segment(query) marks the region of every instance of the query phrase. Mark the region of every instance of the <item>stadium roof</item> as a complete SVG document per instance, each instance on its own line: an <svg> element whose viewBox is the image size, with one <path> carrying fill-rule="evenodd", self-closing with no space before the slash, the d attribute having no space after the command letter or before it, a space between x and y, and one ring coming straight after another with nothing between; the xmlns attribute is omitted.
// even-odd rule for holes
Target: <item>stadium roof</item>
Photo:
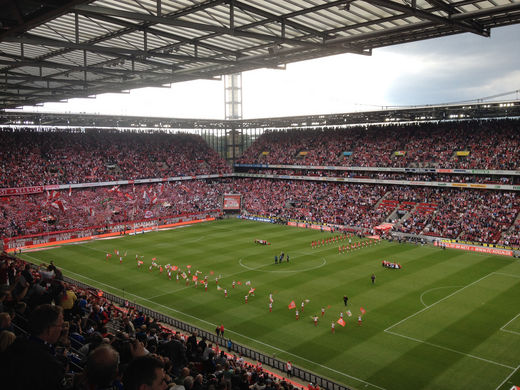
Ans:
<svg viewBox="0 0 520 390"><path fill-rule="evenodd" d="M383 110L332 114L253 119L245 120L231 120L149 117L106 115L26 112L22 111L0 112L0 126L33 126L53 128L61 126L68 127L123 128L169 130L213 130L291 128L337 126L379 124L384 123L391 124L409 122L451 121L456 120L520 118L520 100L494 102L457 104L447 105L387 108Z"/></svg>
<svg viewBox="0 0 520 390"><path fill-rule="evenodd" d="M198 79L218 79L222 75L260 68L281 68L288 63L342 53L370 55L373 48L467 32L489 37L490 28L518 23L520 19L520 0L241 0L44 0L0 0L0 109L4 109L113 92L120 92L147 86L162 86L177 82Z"/></svg>

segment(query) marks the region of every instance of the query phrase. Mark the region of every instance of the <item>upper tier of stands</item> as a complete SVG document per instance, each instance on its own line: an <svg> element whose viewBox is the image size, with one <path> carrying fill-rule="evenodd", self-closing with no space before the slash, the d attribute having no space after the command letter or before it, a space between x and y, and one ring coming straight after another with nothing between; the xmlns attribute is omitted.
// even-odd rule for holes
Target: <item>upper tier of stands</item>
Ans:
<svg viewBox="0 0 520 390"><path fill-rule="evenodd" d="M499 121L478 121L375 126L365 127L353 127L345 129L335 128L276 131L267 132L260 136L237 162L247 164L274 164L385 167L425 167L448 168L515 170L520 168L520 120L501 120ZM469 152L468 156L456 156L457 152ZM399 155L395 152L404 152Z"/></svg>
<svg viewBox="0 0 520 390"><path fill-rule="evenodd" d="M109 130L65 131L44 132L26 129L18 130L0 129L0 165L0 188L19 187L54 184L62 184L169 177L206 174L229 173L231 169L215 150L211 149L201 136L190 134L183 134L122 132Z"/></svg>

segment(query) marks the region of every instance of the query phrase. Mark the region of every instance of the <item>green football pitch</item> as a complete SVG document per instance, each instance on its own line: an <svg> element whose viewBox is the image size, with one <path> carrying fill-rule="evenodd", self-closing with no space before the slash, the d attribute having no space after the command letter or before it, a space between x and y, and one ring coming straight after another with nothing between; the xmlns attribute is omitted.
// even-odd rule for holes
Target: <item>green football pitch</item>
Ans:
<svg viewBox="0 0 520 390"><path fill-rule="evenodd" d="M509 389L520 382L520 264L517 259L416 245L384 242L343 254L338 253L338 243L312 249L310 243L314 240L330 237L328 233L270 224L229 219L165 231L72 245L22 254L23 259L36 263L53 261L68 276L210 331L222 323L233 341L284 360L356 389ZM161 265L175 265L202 278L208 275L209 289L179 281L156 268L149 270L153 257ZM403 268L399 270L381 268L381 260L399 262ZM290 256L290 261L275 265L273 257L283 251ZM347 326L335 325L335 333L331 333L331 323L338 320L341 311ZM300 319L287 307L292 300L300 310ZM255 239L267 240L271 245L254 244ZM138 269L136 255L143 257L144 264ZM269 312L269 293L273 296L273 312ZM256 289L245 303L245 297L251 288ZM115 251L125 255L121 265ZM360 307L366 310L359 325ZM348 307L344 306L343 295L348 296ZM319 319L316 327L312 319L315 314ZM370 280L373 272L376 276L375 285ZM303 313L299 306L306 301ZM114 254L107 261L106 253Z"/></svg>

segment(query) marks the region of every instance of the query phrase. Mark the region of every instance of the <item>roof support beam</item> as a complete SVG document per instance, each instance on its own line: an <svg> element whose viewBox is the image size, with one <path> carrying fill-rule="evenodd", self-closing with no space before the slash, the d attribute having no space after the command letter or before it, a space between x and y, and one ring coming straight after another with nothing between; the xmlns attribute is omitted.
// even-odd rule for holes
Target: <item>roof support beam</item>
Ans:
<svg viewBox="0 0 520 390"><path fill-rule="evenodd" d="M170 74L150 71L140 71L117 68L105 68L94 66L77 66L49 61L43 61L37 60L25 59L16 62L19 67L35 67L51 69L60 69L64 70L64 73L77 72L85 72L97 74L105 74L111 77L132 76L139 76L160 77ZM8 65L12 64L12 61L4 60L0 59L0 65Z"/></svg>
<svg viewBox="0 0 520 390"><path fill-rule="evenodd" d="M428 20L437 24L454 26L463 31L469 32L484 36L489 38L489 30L481 28L479 29L461 22L456 21L452 19L446 18L412 7L389 0L364 0L371 5L377 5L381 7L391 9L395 11L401 12L406 15L414 16L423 19Z"/></svg>
<svg viewBox="0 0 520 390"><path fill-rule="evenodd" d="M82 50L99 53L107 54L115 57L122 56L130 56L136 58L143 58L154 57L173 60L178 59L188 60L192 62L206 62L222 64L231 64L235 62L231 60L226 60L207 57L197 57L160 52L156 50L147 50L146 44L143 50L135 50L118 47L111 47L70 42L35 36L27 34L21 37L7 38L6 41L13 42L17 42L34 45L44 45L61 48L65 48L75 50ZM162 63L156 63L157 66L166 66ZM146 43L146 38L144 40Z"/></svg>
<svg viewBox="0 0 520 390"><path fill-rule="evenodd" d="M277 43L285 43L293 45L306 46L312 46L316 47L320 44L294 39L283 39L278 36L257 33L245 31L237 28L231 29L230 28L175 19L155 16L142 13L131 12L98 6L79 5L73 8L80 13L92 15L107 15L124 18L133 19L133 20L186 28L202 31L207 31L234 36L241 36L264 41L271 41Z"/></svg>
<svg viewBox="0 0 520 390"><path fill-rule="evenodd" d="M447 3L443 0L425 0L433 6L445 12L449 15L449 19L451 20L452 19L452 15L459 14L460 14L460 10L459 12L455 7L450 4ZM465 23L469 25L478 30L484 30L484 28L478 23L473 20L468 20L463 23ZM489 35L489 30L488 32L488 37Z"/></svg>
<svg viewBox="0 0 520 390"><path fill-rule="evenodd" d="M285 16L278 16L269 12L262 10L258 8L244 3L239 1L233 0L228 0L230 3L241 9L258 15L267 19L264 23L274 22L283 23L294 28L305 32L314 36L320 37L323 39L327 38L327 34L323 32L316 30L297 22L292 21Z"/></svg>

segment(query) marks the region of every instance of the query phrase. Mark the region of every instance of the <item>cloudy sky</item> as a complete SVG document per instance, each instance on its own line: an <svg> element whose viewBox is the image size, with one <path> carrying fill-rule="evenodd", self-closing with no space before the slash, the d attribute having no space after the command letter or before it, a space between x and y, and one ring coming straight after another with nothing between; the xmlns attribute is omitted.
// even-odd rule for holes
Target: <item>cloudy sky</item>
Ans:
<svg viewBox="0 0 520 390"><path fill-rule="evenodd" d="M346 54L286 65L286 70L258 70L243 73L243 118L253 118L316 114L323 114L382 109L389 106L399 106L437 104L468 101L513 91L517 92L499 99L519 99L520 81L520 25L493 29L489 39L469 33L373 50L372 57ZM132 91L128 94L110 94L100 95L95 99L72 99L67 103L45 104L39 111L81 112L107 114L224 119L223 82L205 80L174 84L171 89L146 88Z"/></svg>

